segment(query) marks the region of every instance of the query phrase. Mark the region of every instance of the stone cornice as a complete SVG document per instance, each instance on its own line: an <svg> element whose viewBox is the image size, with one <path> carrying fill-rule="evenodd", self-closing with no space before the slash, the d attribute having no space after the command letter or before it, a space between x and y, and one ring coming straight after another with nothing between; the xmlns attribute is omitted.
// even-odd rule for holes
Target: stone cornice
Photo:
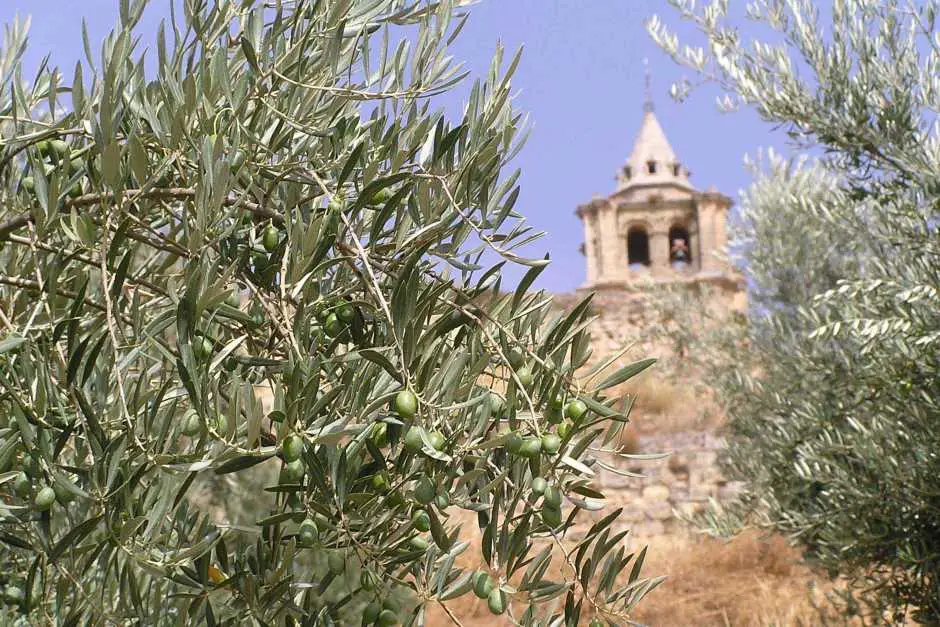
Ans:
<svg viewBox="0 0 940 627"><path fill-rule="evenodd" d="M696 193L696 201L714 202L720 205L724 209L730 209L733 205L733 199L717 191L707 191L703 192Z"/></svg>

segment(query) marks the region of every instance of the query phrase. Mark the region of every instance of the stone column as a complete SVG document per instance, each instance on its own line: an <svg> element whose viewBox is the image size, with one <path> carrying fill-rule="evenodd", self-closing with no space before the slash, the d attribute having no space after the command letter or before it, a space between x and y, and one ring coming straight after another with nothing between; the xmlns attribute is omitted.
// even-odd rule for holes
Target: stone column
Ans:
<svg viewBox="0 0 940 627"><path fill-rule="evenodd" d="M715 237L715 205L709 200L700 201L698 209L700 233L701 261L701 269L704 271L712 271L717 269L717 265L715 255L716 246Z"/></svg>
<svg viewBox="0 0 940 627"><path fill-rule="evenodd" d="M727 214L727 208L722 206L716 207L714 216L715 230L715 248L716 252L722 251L727 244L726 220Z"/></svg>
<svg viewBox="0 0 940 627"><path fill-rule="evenodd" d="M601 281L613 281L622 277L622 270L626 263L625 253L621 248L620 243L622 239L618 232L616 216L616 208L611 202L600 208L598 224L598 240L601 250L600 254L602 267L597 278Z"/></svg>
<svg viewBox="0 0 940 627"><path fill-rule="evenodd" d="M653 225L650 235L650 253L651 267L653 276L663 276L670 271L669 252L668 227L663 223L658 222Z"/></svg>
<svg viewBox="0 0 940 627"><path fill-rule="evenodd" d="M596 234L596 216L592 213L587 213L583 216L586 271L586 279L588 284L592 285L597 281L598 271L596 261L597 250L595 246Z"/></svg>

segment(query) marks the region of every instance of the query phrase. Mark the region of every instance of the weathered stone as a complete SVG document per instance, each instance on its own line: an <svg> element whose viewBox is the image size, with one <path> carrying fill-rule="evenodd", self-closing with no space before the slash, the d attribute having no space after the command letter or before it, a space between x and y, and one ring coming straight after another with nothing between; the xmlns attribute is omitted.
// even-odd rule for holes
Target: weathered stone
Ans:
<svg viewBox="0 0 940 627"><path fill-rule="evenodd" d="M683 517L690 517L700 513L705 510L705 504L702 502L683 502L676 508Z"/></svg>
<svg viewBox="0 0 940 627"><path fill-rule="evenodd" d="M668 501L671 492L667 486L659 484L653 484L643 488L643 499L650 502L659 501Z"/></svg>
<svg viewBox="0 0 940 627"><path fill-rule="evenodd" d="M668 465L669 471L674 475L678 475L682 474L687 476L689 472L690 459L686 456L680 453L675 453L669 458Z"/></svg>
<svg viewBox="0 0 940 627"><path fill-rule="evenodd" d="M625 507L620 517L620 519L626 522L639 522L645 520L646 516L646 512L644 508L637 504L632 504Z"/></svg>
<svg viewBox="0 0 940 627"><path fill-rule="evenodd" d="M657 501L649 504L647 508L646 514L650 519L663 521L673 517L672 506L668 501Z"/></svg>
<svg viewBox="0 0 940 627"><path fill-rule="evenodd" d="M712 495L712 494L708 487L700 484L691 484L689 492L689 500L693 502L698 502L707 501Z"/></svg>

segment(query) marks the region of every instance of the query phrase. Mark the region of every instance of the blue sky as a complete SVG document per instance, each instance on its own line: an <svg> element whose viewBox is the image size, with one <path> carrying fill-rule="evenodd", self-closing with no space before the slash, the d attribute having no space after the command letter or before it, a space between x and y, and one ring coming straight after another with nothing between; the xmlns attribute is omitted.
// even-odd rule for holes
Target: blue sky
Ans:
<svg viewBox="0 0 940 627"><path fill-rule="evenodd" d="M734 199L750 180L742 159L762 147L782 147L784 136L775 134L751 111L721 114L713 104L718 91L711 87L700 88L683 104L674 103L666 93L671 83L684 75L693 78L658 49L646 33L644 22L655 12L680 35L690 32L664 0L484 0L471 10L471 19L452 49L476 77L486 72L498 40L511 52L522 45L526 49L513 85L520 91L516 106L529 112L533 127L530 139L516 163L523 171L518 207L535 227L549 235L528 249L533 258L550 251L553 262L543 273L537 285L556 292L572 291L585 280L584 258L578 251L584 233L574 209L597 193L605 195L614 190L614 176L628 156L641 120L644 95L644 58L649 58L657 116L681 161L692 171L692 183L701 190L713 185ZM0 5L0 21L7 23L16 15L33 15L27 66L33 69L46 52L70 77L76 61L83 58L80 23L85 16L93 42L97 44L117 22L118 0L4 0ZM170 0L153 0L143 27L153 33ZM452 97L460 99L469 89L469 80ZM521 272L509 271L510 284Z"/></svg>

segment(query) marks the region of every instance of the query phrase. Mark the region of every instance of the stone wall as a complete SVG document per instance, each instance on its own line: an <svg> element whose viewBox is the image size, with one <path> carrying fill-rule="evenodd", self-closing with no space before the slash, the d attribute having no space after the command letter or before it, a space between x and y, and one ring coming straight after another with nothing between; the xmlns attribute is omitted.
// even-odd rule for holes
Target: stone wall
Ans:
<svg viewBox="0 0 940 627"><path fill-rule="evenodd" d="M609 464L643 477L625 476L599 468L597 484L607 497L611 507L623 507L622 527L630 528L633 535L641 538L687 532L685 524L676 514L687 515L699 512L710 499L725 500L735 493L738 485L724 480L717 463L718 452L723 446L723 439L707 432L640 437L640 446L643 453L671 453L667 458L656 460L604 460Z"/></svg>
<svg viewBox="0 0 940 627"><path fill-rule="evenodd" d="M638 476L625 476L598 468L597 486L608 499L609 507L598 514L605 515L611 508L624 507L619 530L630 528L631 536L642 541L655 537L690 533L689 527L680 517L700 512L712 498L720 502L731 497L738 488L722 476L717 460L724 443L713 420L698 419L706 412L718 410L701 395L692 394L668 410L673 414L682 416L681 420L671 420L676 416L644 415L642 409L631 412L631 423L640 430L632 449L641 454L668 453L668 457L657 460L628 460L612 456L604 462ZM651 323L651 316L656 315L642 290L607 289L595 291L592 306L597 319L591 326L593 354L589 365L602 361L638 339L637 330ZM670 377L670 363L675 364L673 346L668 338L653 338L642 342L620 358L612 367L622 366L642 357L657 356L661 361L643 375L649 383L668 381ZM712 291L711 315L719 314L716 319L733 310L742 311L746 305L744 294L729 283L718 283L714 287L725 288ZM556 306L565 309L580 301L581 294L556 296ZM674 426L693 424L710 426L665 433L656 430L662 425ZM693 387L686 371L679 384L688 388Z"/></svg>

